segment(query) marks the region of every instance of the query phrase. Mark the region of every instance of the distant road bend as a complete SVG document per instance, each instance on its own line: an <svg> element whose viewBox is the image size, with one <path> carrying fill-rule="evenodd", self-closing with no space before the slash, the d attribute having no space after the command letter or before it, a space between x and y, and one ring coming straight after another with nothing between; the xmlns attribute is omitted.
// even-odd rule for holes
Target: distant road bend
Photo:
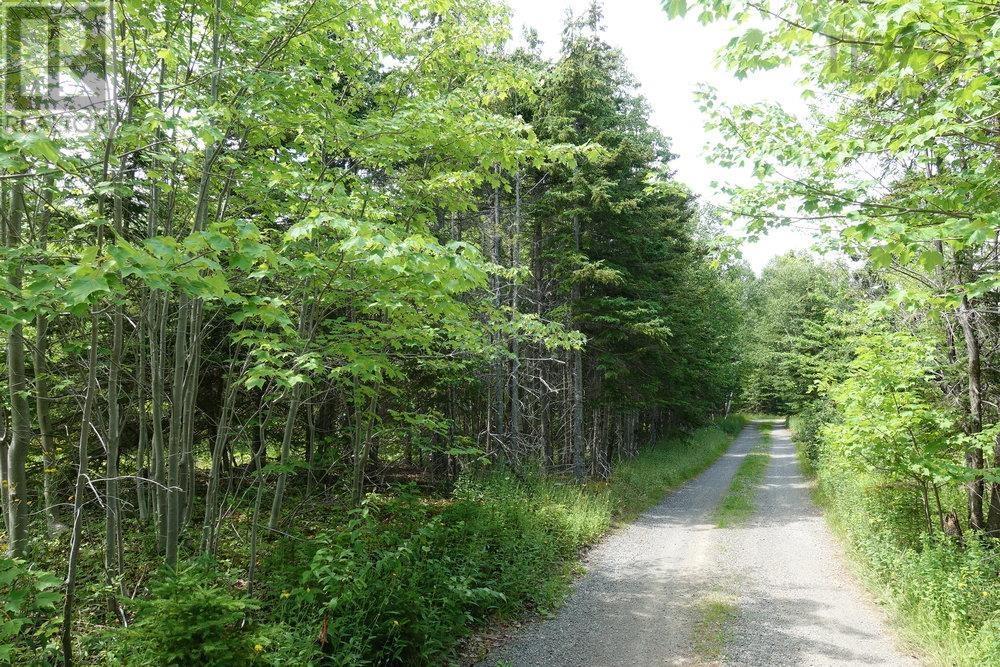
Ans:
<svg viewBox="0 0 1000 667"><path fill-rule="evenodd" d="M744 430L725 455L701 475L666 497L659 505L591 550L586 560L587 572L556 617L524 626L488 656L482 665L546 666L747 665L920 665L920 661L897 646L880 612L846 570L842 553L809 495L809 483L800 470L788 431L776 424L772 434L771 456L764 482L757 492L755 515L743 526L721 529L714 526L712 516L739 465L761 436L753 423ZM719 654L708 657L701 648L697 629L704 621L706 600L722 597L735 609L721 633Z"/></svg>

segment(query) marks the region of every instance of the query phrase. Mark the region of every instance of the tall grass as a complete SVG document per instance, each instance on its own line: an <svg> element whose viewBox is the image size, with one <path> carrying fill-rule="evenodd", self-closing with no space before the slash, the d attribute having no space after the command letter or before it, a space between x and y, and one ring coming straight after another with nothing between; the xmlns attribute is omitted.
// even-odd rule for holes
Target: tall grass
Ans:
<svg viewBox="0 0 1000 667"><path fill-rule="evenodd" d="M525 479L502 470L462 482L448 502L432 502L416 494L405 494L358 514L345 529L329 532L318 538L321 545L288 602L276 601L275 609L294 603L299 617L323 624L304 635L323 638L318 650L331 664L440 664L461 636L490 619L516 616L528 608L544 612L555 609L566 593L581 549L601 538L616 522L629 520L661 499L665 493L709 466L726 449L745 422L739 417L732 417L692 433L665 440L618 467L609 481L579 486L566 480L538 477ZM274 618L295 616L286 609Z"/></svg>
<svg viewBox="0 0 1000 667"><path fill-rule="evenodd" d="M968 536L961 547L948 538L926 536L917 497L900 496L900 490L850 468L832 458L821 455L822 444L807 439L812 429L800 419L791 423L801 458L812 463L811 472L818 480L815 496L835 531L846 544L867 586L887 604L904 638L919 649L930 663L950 667L1000 665L1000 556L996 544L988 544L989 540Z"/></svg>

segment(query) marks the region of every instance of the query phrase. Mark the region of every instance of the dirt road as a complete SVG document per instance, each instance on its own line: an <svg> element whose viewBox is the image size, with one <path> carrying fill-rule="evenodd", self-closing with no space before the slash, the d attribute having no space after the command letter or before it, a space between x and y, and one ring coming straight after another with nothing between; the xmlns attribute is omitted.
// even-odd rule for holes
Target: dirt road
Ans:
<svg viewBox="0 0 1000 667"><path fill-rule="evenodd" d="M764 484L758 489L755 515L741 527L716 529L711 518L739 465L760 436L758 429L750 424L715 465L673 493L635 522L610 536L587 555L587 572L556 617L523 627L506 643L493 651L483 665L547 666L650 665L920 665L919 661L896 646L880 612L846 570L843 555L809 496L808 482L799 469L788 431L776 426L772 435L771 458ZM729 611L705 640L707 604L721 600ZM715 653L704 648L714 643Z"/></svg>

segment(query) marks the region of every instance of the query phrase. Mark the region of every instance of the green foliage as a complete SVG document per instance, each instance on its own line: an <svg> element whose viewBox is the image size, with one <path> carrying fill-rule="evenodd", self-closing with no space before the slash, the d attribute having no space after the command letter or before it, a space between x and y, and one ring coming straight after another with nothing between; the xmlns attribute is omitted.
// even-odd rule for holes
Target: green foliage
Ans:
<svg viewBox="0 0 1000 667"><path fill-rule="evenodd" d="M934 369L939 367L932 345L906 332L882 332L875 330L860 337L847 379L831 388L830 395L840 414L823 432L828 451L872 474L881 476L889 481L915 480L921 483L942 484L964 479L963 469L956 461L955 433L956 421L952 411L942 408L933 377Z"/></svg>
<svg viewBox="0 0 1000 667"><path fill-rule="evenodd" d="M731 187L731 209L754 230L809 220L827 231L840 232L842 246L856 256L867 255L876 267L903 266L909 275L927 279L946 267L955 280L944 292L923 295L932 308L956 308L964 295L974 299L996 288L998 277L996 262L964 264L958 256L987 256L1000 222L996 184L1000 172L989 124L1000 106L1000 86L990 73L995 63L998 21L990 5L974 0L780 0L764 3L747 0L663 0L672 16L697 12L703 20L730 20L755 26L732 38L720 57L739 78L795 63L803 99L817 98L804 114L795 114L782 102L728 106L711 90L702 97L712 119L709 125L724 137L713 154L717 163L751 169L758 181L749 187Z"/></svg>
<svg viewBox="0 0 1000 667"><path fill-rule="evenodd" d="M56 590L62 581L52 574L29 567L23 560L0 557L0 664L23 664L44 659L55 654L55 647L51 645L59 626L56 611L62 596Z"/></svg>
<svg viewBox="0 0 1000 667"><path fill-rule="evenodd" d="M135 599L130 606L135 615L133 624L114 633L107 649L108 657L121 664L136 665L249 665L270 642L252 631L247 623L249 614L259 606L246 596L231 590L209 561L197 561L180 566L177 570L163 569L150 586L150 597Z"/></svg>
<svg viewBox="0 0 1000 667"><path fill-rule="evenodd" d="M701 471L724 451L744 422L737 416L713 426L659 444L617 469L610 481L581 487L557 480L538 478L519 479L501 471L460 484L450 501L436 502L407 493L382 504L374 497L341 528L318 536L319 547L291 596L302 618L311 619L329 664L434 664L447 654L457 639L492 616L509 616L527 607L545 611L553 608L565 594L570 567L580 549L598 539L617 520L630 518L662 498L664 492Z"/></svg>
<svg viewBox="0 0 1000 667"><path fill-rule="evenodd" d="M942 406L931 369L938 367L931 345L909 333L875 330L856 339L856 355L844 380L829 387L830 398L815 402L792 422L795 442L819 482L817 496L826 507L833 523L845 537L871 586L880 591L894 609L899 622L940 664L967 665L994 664L1000 657L997 620L1000 616L1000 602L995 583L1000 561L990 540L968 533L961 543L941 532L939 511L958 510L965 504L960 484L969 477L959 463L966 439L955 435L953 414Z"/></svg>
<svg viewBox="0 0 1000 667"><path fill-rule="evenodd" d="M543 459L549 474L568 462L547 459L565 416L582 406L573 439L606 438L574 462L610 475L611 461L582 461L600 451L632 456L639 440L702 425L731 408L741 377L735 351L743 323L739 297L746 274L719 269L692 194L672 178L668 140L655 128L622 53L603 40L597 6L583 19L570 18L559 60L508 50L510 13L500 0L268 0L237 3L117 0L100 44L107 48L108 104L49 117L46 109L8 109L0 133L0 216L6 229L0 255L0 332L10 335L10 367L1 372L0 437L12 447L10 526L41 563L72 573L65 644L80 662L101 653L109 662L145 664L307 664L319 661L430 662L447 653L455 638L490 615L549 605L559 596L568 560L618 517L636 513L720 452L728 438L717 430L646 454L635 467L616 461L610 480L581 488L551 480L465 479L446 502L405 496L341 526L340 516L372 487L395 490L401 477L445 487L480 466L504 460L517 477ZM30 605L52 599L47 589L25 600L12 591L4 637L30 626L48 633ZM225 574L198 562L149 578L161 561L196 552L216 557ZM563 379L567 349L583 391L571 396ZM318 507L334 509L305 531L301 515ZM108 603L115 591L129 591L124 618ZM63 532L67 501L74 503L72 547ZM297 577L303 558L314 564L304 584ZM295 535L302 543L288 550L276 536Z"/></svg>
<svg viewBox="0 0 1000 667"><path fill-rule="evenodd" d="M598 379L584 392L599 403L619 409L656 405L669 412L677 424L698 425L717 414L739 388L739 369L732 363L743 315L729 277L714 265L691 191L673 180L667 164L673 159L666 137L650 123L649 112L621 51L604 41L599 6L581 16L571 18L564 32L561 58L544 77L535 124L542 141L600 147L572 166L556 165L546 173L544 194L533 208L543 257L551 262L560 292L569 297L566 316L588 337L586 364L596 369Z"/></svg>
<svg viewBox="0 0 1000 667"><path fill-rule="evenodd" d="M824 427L831 423L838 415L837 411L832 402L825 398L820 398L809 403L797 414L789 418L789 424L801 463L808 474L812 474L819 462L821 447L821 433Z"/></svg>
<svg viewBox="0 0 1000 667"><path fill-rule="evenodd" d="M749 334L741 351L746 372L743 401L748 408L775 414L794 414L816 397L817 384L829 371L829 366L842 355L842 333L836 316L849 305L849 275L844 265L821 263L809 256L791 253L774 259L765 268L759 279L750 285L747 304L753 316L749 320Z"/></svg>
<svg viewBox="0 0 1000 667"><path fill-rule="evenodd" d="M841 467L824 466L819 469L820 497L837 529L847 540L853 555L861 562L866 579L888 601L904 631L912 636L940 664L968 666L995 664L1000 660L1000 596L995 583L1000 568L1000 557L993 546L978 538L967 539L963 548L948 538L927 536L923 531L922 513L916 500L900 505L898 494L888 493L876 480Z"/></svg>

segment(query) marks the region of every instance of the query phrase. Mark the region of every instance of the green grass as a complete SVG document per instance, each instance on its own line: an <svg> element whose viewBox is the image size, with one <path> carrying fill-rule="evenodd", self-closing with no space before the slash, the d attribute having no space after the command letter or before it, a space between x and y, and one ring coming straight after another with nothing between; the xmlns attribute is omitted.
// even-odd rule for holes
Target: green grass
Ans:
<svg viewBox="0 0 1000 667"><path fill-rule="evenodd" d="M628 521L660 500L665 493L704 470L727 449L746 422L735 416L689 434L666 439L617 467L610 480L582 485L556 477L526 477L501 469L481 477L462 480L451 498L434 500L415 494L370 501L368 512L347 525L318 535L319 550L304 561L305 577L300 566L283 573L262 571L262 579L270 583L262 608L276 611L268 624L299 616L312 622L327 615L326 633L338 664L439 664L446 662L457 640L491 621L518 617L528 610L550 614L561 604L578 569L580 552L620 522ZM308 662L302 654L273 656L276 662ZM312 638L293 627L288 632ZM289 599L282 599L281 590L291 591Z"/></svg>
<svg viewBox="0 0 1000 667"><path fill-rule="evenodd" d="M698 656L706 661L712 662L719 661L723 656L725 646L730 637L731 626L738 613L738 609L731 599L720 594L713 594L700 602L697 609L698 617L692 630L692 637L693 647Z"/></svg>
<svg viewBox="0 0 1000 667"><path fill-rule="evenodd" d="M894 626L905 644L917 650L923 663L951 667L973 667L1000 663L1000 591L996 584L1000 563L998 549L967 535L965 549L948 542L919 535L919 529L900 527L910 525L921 526L916 498L901 497L898 489L862 474L829 457L809 457L809 451L816 451L805 438L808 425L800 418L792 418L791 425L800 460L809 464L808 473L817 480L813 495L836 536L845 544L854 570L867 588L888 608ZM963 499L959 489L952 498L945 497L946 506L960 506Z"/></svg>
<svg viewBox="0 0 1000 667"><path fill-rule="evenodd" d="M610 479L579 485L568 479L500 468L463 476L448 497L428 493L414 484L395 486L388 493L370 494L360 510L337 504L304 505L288 533L261 540L253 596L242 594L238 581L246 576L246 533L238 530L221 538L218 557L210 562L183 560L177 577L152 565L159 560L152 544L128 565L148 572L144 583L157 595L125 601L127 610L144 618L124 629L107 624L103 579L95 569L83 591L77 655L79 664L163 664L166 651L175 664L384 664L437 665L453 661L458 641L486 625L532 612L546 614L558 608L580 568L580 554L617 524L632 519L663 498L664 494L701 472L724 453L746 422L736 415L695 431L666 438L628 462L619 463ZM245 529L248 512L234 513ZM0 599L7 592L0 581ZM223 654L227 660L208 659Z"/></svg>
<svg viewBox="0 0 1000 667"><path fill-rule="evenodd" d="M746 424L746 419L741 416L732 416L711 426L697 430L691 434L667 439L655 447L646 450L634 460L618 467L608 484L608 492L613 502L614 519L618 521L630 521L660 500L665 493L700 473L717 460L727 449Z"/></svg>
<svg viewBox="0 0 1000 667"><path fill-rule="evenodd" d="M976 667L989 664L1000 664L1000 597L996 585L996 574L1000 569L1000 559L995 551L973 539L967 549L957 549L952 545L930 540L917 547L903 546L876 515L878 510L870 501L871 489L841 477L837 479L821 470L814 495L835 535L846 545L853 569L868 590L887 607L893 625L906 645L916 648L926 664L944 667Z"/></svg>
<svg viewBox="0 0 1000 667"><path fill-rule="evenodd" d="M796 457L804 474L811 479L815 479L817 475L816 463L809 454L806 447L803 442L798 436L802 431L804 427L803 418L798 415L793 415L788 418L788 427L792 434L793 443L795 447ZM819 500L814 492L814 499Z"/></svg>
<svg viewBox="0 0 1000 667"><path fill-rule="evenodd" d="M753 515L755 508L755 499L757 489L764 479L769 461L770 437L771 422L763 422L758 424L760 431L760 440L747 455L732 479L729 490L716 510L713 518L717 527L726 528L743 523Z"/></svg>

